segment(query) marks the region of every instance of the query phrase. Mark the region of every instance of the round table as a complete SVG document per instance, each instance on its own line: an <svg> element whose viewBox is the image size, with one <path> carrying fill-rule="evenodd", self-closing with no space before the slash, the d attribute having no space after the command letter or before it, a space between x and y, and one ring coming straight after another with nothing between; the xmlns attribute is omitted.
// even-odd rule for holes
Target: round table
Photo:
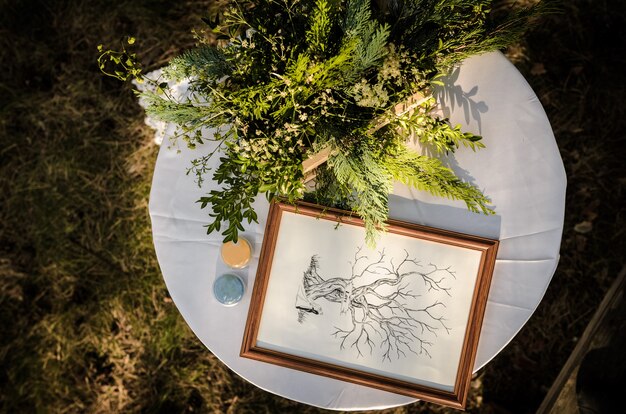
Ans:
<svg viewBox="0 0 626 414"><path fill-rule="evenodd" d="M434 197L398 184L390 198L390 218L497 239L500 244L474 368L478 370L502 350L528 320L540 302L556 268L563 225L566 179L562 162L549 122L539 101L523 77L500 52L469 58L445 80L445 86L436 91L442 113L465 130L482 135L487 148L474 152L462 148L445 160L458 175L476 185L490 198L497 214L489 217L468 212L462 203ZM248 307L262 242L268 204L261 195L255 205L260 221L248 227L243 235L252 242L255 254L248 268L239 272L247 286L243 300L235 307L224 307L212 296L212 284L216 276L228 271L220 260L220 234L207 235L203 226L210 219L195 201L217 184L207 181L201 189L186 172L191 160L211 150L215 143L207 141L203 148L192 150L162 145L155 168L149 206L156 252L167 287L175 304L192 330L211 352L236 373L262 389L296 401L328 409L349 410L386 408L414 402L411 398L239 357ZM173 134L173 127L148 120L166 138ZM174 85L180 94L186 94L185 82ZM210 139L213 131L204 131Z"/></svg>

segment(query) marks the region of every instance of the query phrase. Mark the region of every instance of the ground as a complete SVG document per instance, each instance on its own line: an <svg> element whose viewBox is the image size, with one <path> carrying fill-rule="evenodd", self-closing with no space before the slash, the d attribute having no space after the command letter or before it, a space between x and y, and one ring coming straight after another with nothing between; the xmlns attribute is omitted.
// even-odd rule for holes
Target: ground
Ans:
<svg viewBox="0 0 626 414"><path fill-rule="evenodd" d="M151 176L157 151L130 86L101 76L95 62L99 42L114 47L124 33L136 36L147 69L156 68L192 44L191 28L202 26L199 18L220 4L198 0L74 1L0 0L0 277L0 412L231 412L235 413L316 412L322 411L276 397L244 382L209 353L189 330L167 294L153 251L147 205ZM542 303L523 330L491 363L479 372L473 382L468 411L472 413L529 413L535 411L624 260L624 141L626 84L622 77L625 58L622 49L626 41L626 3L619 1L574 0L562 3L561 12L547 17L519 44L506 51L535 90L552 124L568 176L565 225L559 266ZM453 412L424 402L388 411L392 413Z"/></svg>

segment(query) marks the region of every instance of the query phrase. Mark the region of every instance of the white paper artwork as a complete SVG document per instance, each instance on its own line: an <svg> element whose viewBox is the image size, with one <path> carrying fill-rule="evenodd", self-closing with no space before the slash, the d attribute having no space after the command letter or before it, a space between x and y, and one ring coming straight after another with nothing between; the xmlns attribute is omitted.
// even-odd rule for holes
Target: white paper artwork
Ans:
<svg viewBox="0 0 626 414"><path fill-rule="evenodd" d="M480 251L389 233L382 236L373 250L363 246L364 228L288 212L283 211L257 338L257 345L264 348L398 379L447 391L453 391L481 256Z"/></svg>

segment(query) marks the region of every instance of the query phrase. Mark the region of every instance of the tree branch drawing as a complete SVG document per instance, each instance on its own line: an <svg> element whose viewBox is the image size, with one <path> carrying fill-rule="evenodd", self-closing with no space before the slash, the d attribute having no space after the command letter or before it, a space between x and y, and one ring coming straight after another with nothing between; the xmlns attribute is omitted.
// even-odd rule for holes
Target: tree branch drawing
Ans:
<svg viewBox="0 0 626 414"><path fill-rule="evenodd" d="M450 279L456 279L455 272L448 267L440 267L430 262L426 267L407 253L398 261L387 257L384 250L379 251L376 258L371 259L358 247L352 260L350 277L332 277L324 279L319 274L319 255L312 256L296 297L296 306L299 322L303 324L307 315L319 315L323 313L322 305L318 301L322 299L341 304L341 314L349 313L351 324L344 328L336 326L332 335L339 340L340 349L353 349L360 358L368 349L371 355L375 349L380 349L383 361L405 357L410 353L431 357L429 350L440 333L451 331L444 316L446 305L442 300L427 297L430 292L444 293L447 297L451 297ZM421 286L419 292L415 291L416 285Z"/></svg>

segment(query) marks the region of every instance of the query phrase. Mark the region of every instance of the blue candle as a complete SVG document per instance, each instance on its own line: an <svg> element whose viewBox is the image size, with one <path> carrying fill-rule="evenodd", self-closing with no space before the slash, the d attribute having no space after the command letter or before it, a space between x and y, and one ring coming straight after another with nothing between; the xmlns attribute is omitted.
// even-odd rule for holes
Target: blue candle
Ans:
<svg viewBox="0 0 626 414"><path fill-rule="evenodd" d="M225 274L218 277L213 284L213 289L214 295L219 302L227 306L232 306L238 303L244 295L244 284L242 280L239 276L232 274Z"/></svg>

